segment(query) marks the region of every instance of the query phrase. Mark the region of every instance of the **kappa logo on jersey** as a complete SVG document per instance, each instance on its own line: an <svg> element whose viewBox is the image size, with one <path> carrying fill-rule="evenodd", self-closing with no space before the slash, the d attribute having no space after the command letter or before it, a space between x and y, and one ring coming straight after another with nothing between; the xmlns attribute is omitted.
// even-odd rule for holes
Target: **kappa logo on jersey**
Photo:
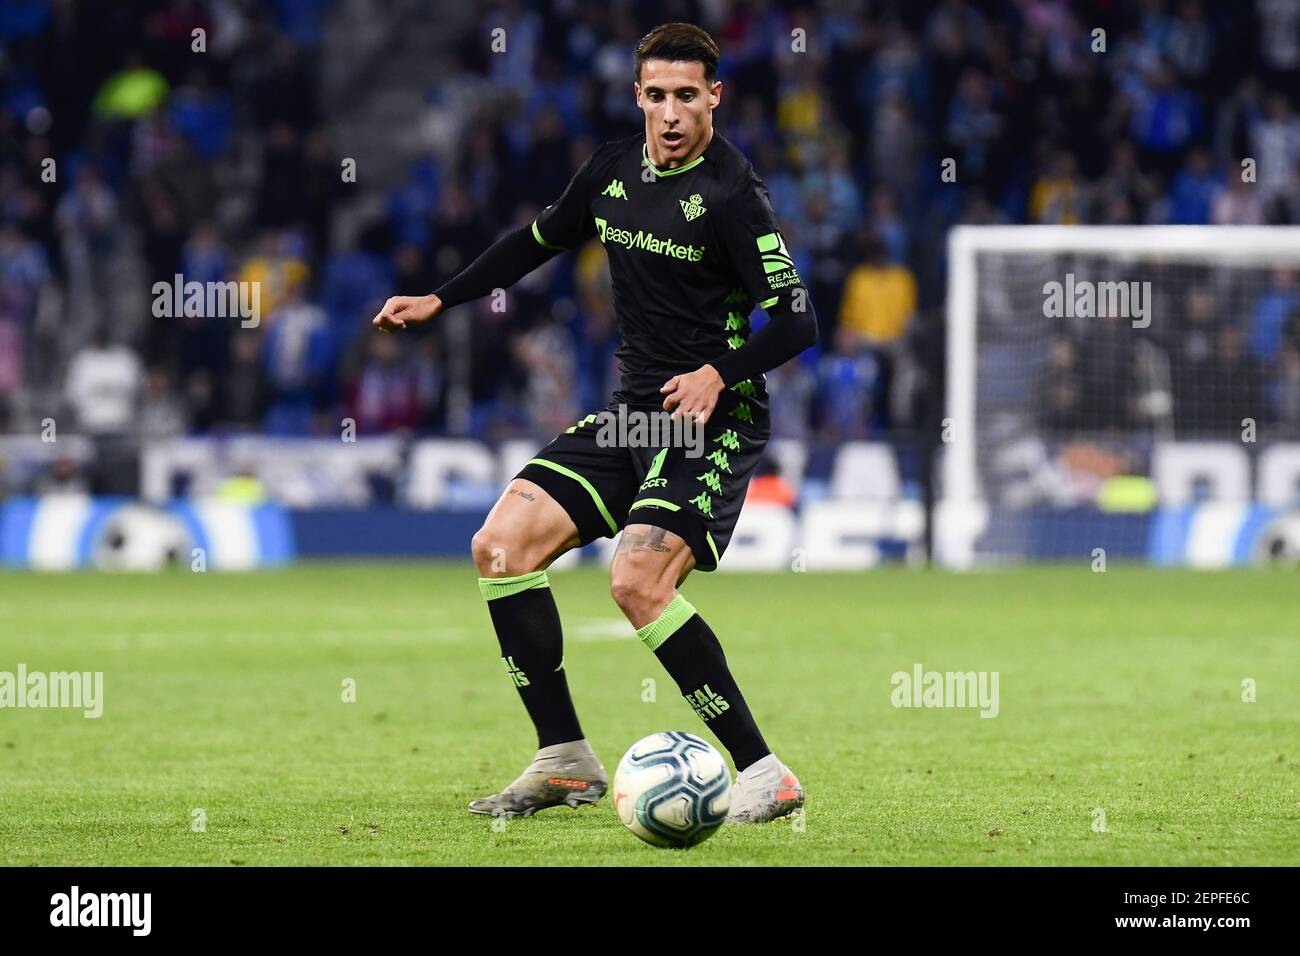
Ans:
<svg viewBox="0 0 1300 956"><path fill-rule="evenodd" d="M704 474L697 476L697 480L702 481L710 490L716 494L721 494L722 490L721 481L716 469L712 469Z"/></svg>
<svg viewBox="0 0 1300 956"><path fill-rule="evenodd" d="M619 179L614 179L605 189L601 195L616 198L620 198L627 202L628 198L623 183Z"/></svg>
<svg viewBox="0 0 1300 956"><path fill-rule="evenodd" d="M769 233L756 239L758 248L761 254L765 273L768 279L770 288L774 290L797 284L801 281L783 240L779 233Z"/></svg>
<svg viewBox="0 0 1300 956"><path fill-rule="evenodd" d="M696 262L702 261L706 247L677 243L671 239L660 239L643 230L638 230L634 233L629 229L609 225L604 218L594 217L601 243L619 245L629 250L636 249L648 251L674 259Z"/></svg>
<svg viewBox="0 0 1300 956"><path fill-rule="evenodd" d="M702 204L702 198L701 194L697 193L691 196L686 200L678 200L681 206L684 214L687 221L692 221L706 212L706 208Z"/></svg>
<svg viewBox="0 0 1300 956"><path fill-rule="evenodd" d="M597 416L594 414L589 414L573 426L571 426L565 430L565 434L571 434L575 432L575 430L597 421Z"/></svg>

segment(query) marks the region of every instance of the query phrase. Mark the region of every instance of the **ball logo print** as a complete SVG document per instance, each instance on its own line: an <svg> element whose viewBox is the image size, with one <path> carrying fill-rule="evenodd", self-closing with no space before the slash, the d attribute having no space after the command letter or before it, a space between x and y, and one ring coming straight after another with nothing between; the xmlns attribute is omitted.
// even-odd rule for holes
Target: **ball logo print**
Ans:
<svg viewBox="0 0 1300 956"><path fill-rule="evenodd" d="M686 732L668 731L650 735L632 745L619 763L614 782L615 808L622 823L636 836L654 846L666 848L687 848L707 840L725 821L731 804L731 777L727 766L720 753L705 740Z"/></svg>

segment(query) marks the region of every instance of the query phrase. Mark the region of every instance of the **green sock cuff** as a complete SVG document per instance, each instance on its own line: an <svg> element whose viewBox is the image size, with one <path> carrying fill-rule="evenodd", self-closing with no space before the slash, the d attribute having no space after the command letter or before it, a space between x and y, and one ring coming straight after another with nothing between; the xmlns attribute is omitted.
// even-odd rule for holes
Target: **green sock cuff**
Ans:
<svg viewBox="0 0 1300 956"><path fill-rule="evenodd" d="M652 652L659 647L688 620L697 613L695 607L679 593L665 608L659 617L649 624L637 630L637 636Z"/></svg>
<svg viewBox="0 0 1300 956"><path fill-rule="evenodd" d="M477 580L484 599L489 602L534 588L549 588L549 581L545 569L517 576L493 578L481 577Z"/></svg>

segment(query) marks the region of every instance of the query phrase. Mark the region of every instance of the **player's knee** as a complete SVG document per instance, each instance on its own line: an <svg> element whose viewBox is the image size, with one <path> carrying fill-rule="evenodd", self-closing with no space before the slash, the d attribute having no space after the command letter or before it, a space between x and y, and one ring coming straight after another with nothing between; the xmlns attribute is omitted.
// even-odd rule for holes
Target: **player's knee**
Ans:
<svg viewBox="0 0 1300 956"><path fill-rule="evenodd" d="M544 569L549 563L546 543L526 534L490 521L473 536L471 543L471 552L480 576L489 577L512 576Z"/></svg>
<svg viewBox="0 0 1300 956"><path fill-rule="evenodd" d="M640 627L651 622L673 597L674 589L673 582L665 578L658 570L638 566L634 560L624 559L619 561L611 574L610 593L615 602L634 625Z"/></svg>
<svg viewBox="0 0 1300 956"><path fill-rule="evenodd" d="M480 575L485 577L506 575L512 573L526 573L526 571L511 571L508 557L512 551L511 544L507 537L490 525L485 525L472 537L471 550L474 562Z"/></svg>

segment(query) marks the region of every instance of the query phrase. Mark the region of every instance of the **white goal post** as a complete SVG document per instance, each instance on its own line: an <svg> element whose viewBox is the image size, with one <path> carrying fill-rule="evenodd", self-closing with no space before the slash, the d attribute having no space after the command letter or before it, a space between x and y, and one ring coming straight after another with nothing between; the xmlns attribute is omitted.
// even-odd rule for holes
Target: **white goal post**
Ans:
<svg viewBox="0 0 1300 956"><path fill-rule="evenodd" d="M1121 275L1156 280L1157 292L1174 301L1164 304L1163 342L1177 342L1183 317L1184 264L1211 276L1205 284L1234 291L1219 296L1222 311L1237 310L1227 322L1249 326L1249 306L1257 301L1272 268L1300 268L1300 227L1202 226L956 226L948 235L946 322L946 405L934 533L936 559L945 566L961 568L984 562L980 540L990 529L990 516L997 503L983 473L992 450L986 442L994 426L981 404L993 384L981 379L981 346L986 344L981 324L1008 318L1003 342L1014 341L1016 336L1038 336L1035 355L1047 354L1055 327L1047 312L1029 314L1048 298L1043 278L1074 285L1074 272L1099 265L1094 280ZM1179 437L1159 423L1137 427L1154 442ZM1006 415L996 426L1006 431L1035 420L1029 411L1018 419ZM1024 381L1041 381L1048 365L1025 373ZM1091 332L1076 320L1075 333L1080 342ZM1243 287L1255 291L1255 299L1235 291ZM1026 408L1036 402L1033 395L1024 396ZM1016 355L1014 343L1006 351Z"/></svg>

